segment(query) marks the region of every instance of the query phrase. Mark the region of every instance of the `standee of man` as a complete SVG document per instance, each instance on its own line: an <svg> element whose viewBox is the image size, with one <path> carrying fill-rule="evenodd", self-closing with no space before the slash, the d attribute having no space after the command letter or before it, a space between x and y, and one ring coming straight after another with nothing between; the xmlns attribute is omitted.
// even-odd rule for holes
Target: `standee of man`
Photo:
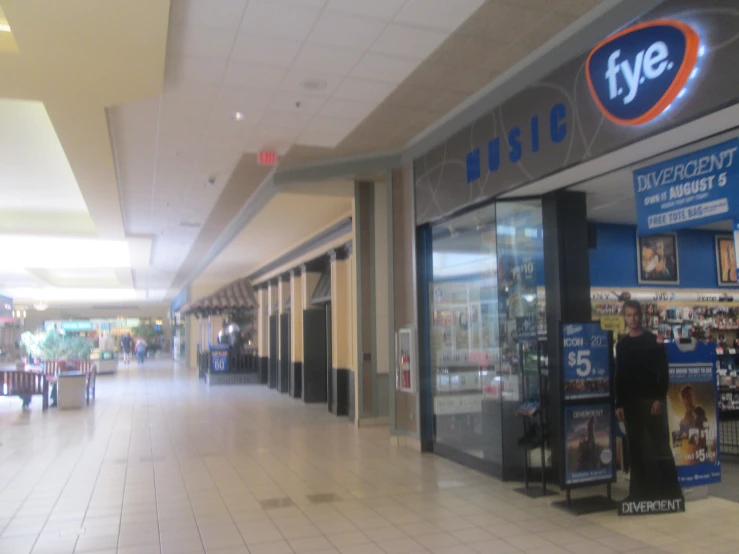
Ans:
<svg viewBox="0 0 739 554"><path fill-rule="evenodd" d="M616 349L616 418L625 423L630 459L630 477L629 496L620 505L619 514L627 514L684 511L684 501L670 444L670 436L665 407L669 381L667 354L661 340L642 326L642 307L637 301L629 300L623 305L623 314L628 335L618 341ZM633 510L634 505L649 506L649 510Z"/></svg>

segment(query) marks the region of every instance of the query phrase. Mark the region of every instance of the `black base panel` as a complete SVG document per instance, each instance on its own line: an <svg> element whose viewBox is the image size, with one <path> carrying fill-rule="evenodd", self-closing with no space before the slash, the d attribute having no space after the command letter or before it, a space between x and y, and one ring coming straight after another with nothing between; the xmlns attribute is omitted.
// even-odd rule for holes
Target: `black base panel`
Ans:
<svg viewBox="0 0 739 554"><path fill-rule="evenodd" d="M553 503L552 506L563 510L573 515L585 515L608 511L617 511L619 503L604 496L592 496L575 499L571 499L568 503L566 500Z"/></svg>

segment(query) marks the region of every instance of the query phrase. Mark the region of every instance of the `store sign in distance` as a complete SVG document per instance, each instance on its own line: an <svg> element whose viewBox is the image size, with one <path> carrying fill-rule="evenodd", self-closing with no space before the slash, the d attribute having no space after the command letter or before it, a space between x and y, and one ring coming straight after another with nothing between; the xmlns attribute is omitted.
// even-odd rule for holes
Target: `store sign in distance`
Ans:
<svg viewBox="0 0 739 554"><path fill-rule="evenodd" d="M693 28L679 21L657 20L630 27L608 38L593 49L586 62L586 74L591 93L598 107L607 119L621 125L640 125L650 122L665 111L683 90L691 76L698 58L700 43L699 37Z"/></svg>

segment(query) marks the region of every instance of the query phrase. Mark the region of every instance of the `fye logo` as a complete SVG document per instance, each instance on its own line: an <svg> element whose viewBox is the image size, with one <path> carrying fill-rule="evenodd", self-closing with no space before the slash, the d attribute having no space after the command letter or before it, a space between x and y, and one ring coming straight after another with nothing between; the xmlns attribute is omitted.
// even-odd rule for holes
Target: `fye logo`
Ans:
<svg viewBox="0 0 739 554"><path fill-rule="evenodd" d="M685 87L697 61L700 41L696 32L689 26L680 22L668 20L658 20L630 27L606 39L591 52L586 63L587 80L594 99L602 113L611 121L623 125L639 125L649 122L666 110Z"/></svg>

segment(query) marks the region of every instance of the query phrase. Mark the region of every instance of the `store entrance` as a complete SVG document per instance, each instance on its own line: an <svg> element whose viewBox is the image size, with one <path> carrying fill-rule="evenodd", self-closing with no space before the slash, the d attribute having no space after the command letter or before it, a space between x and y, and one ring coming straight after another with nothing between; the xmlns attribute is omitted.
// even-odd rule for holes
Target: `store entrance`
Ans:
<svg viewBox="0 0 739 554"><path fill-rule="evenodd" d="M637 300L643 308L645 328L668 343L697 344L716 344L718 378L688 383L671 376L666 405L672 450L678 467L694 466L706 460L721 460L721 484L710 486L710 494L739 502L739 417L739 288L732 221L713 221L709 224L659 231L644 237L637 232L637 202L643 201L635 195L634 172L718 145L739 136L737 129L583 182L570 189L586 193L590 229L590 262L592 320L609 320L620 328L615 331L616 339L626 334L619 316L625 300ZM670 187L669 184L655 191L656 198L688 194L685 185ZM622 470L628 463L628 453L624 451L623 424L617 446L617 459ZM627 475L619 474L619 481L627 481Z"/></svg>

